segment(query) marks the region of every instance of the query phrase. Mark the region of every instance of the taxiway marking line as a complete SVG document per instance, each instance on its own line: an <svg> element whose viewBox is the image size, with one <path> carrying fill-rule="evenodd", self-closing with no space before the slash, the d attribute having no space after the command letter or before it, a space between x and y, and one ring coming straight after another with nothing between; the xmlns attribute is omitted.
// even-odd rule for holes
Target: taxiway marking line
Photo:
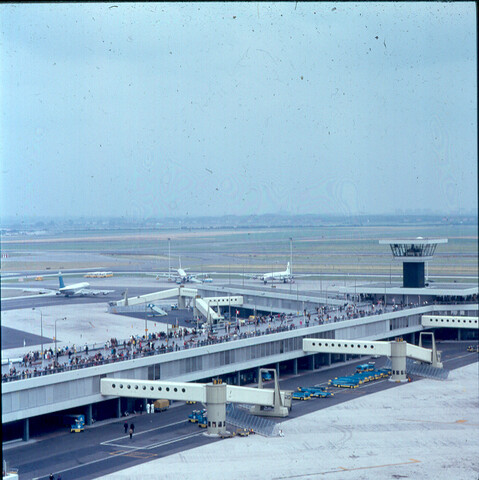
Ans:
<svg viewBox="0 0 479 480"><path fill-rule="evenodd" d="M318 472L307 474L294 475L290 476L275 477L271 480L281 480L297 478L303 478L310 477L316 475L323 475L327 474L340 473L348 471L352 471L368 469L381 468L394 466L409 465L419 463L421 463L420 460L412 459L408 459L411 461L391 464L376 465L360 467L350 468L343 467L339 466L337 470L332 470L328 471Z"/></svg>
<svg viewBox="0 0 479 480"><path fill-rule="evenodd" d="M476 424L470 423L466 420L462 419L451 422L438 421L430 420L410 419L405 419L401 418L403 419L397 419L399 420L408 422L429 423L445 424L458 425L478 426L479 424Z"/></svg>
<svg viewBox="0 0 479 480"><path fill-rule="evenodd" d="M62 471L58 473L63 473L67 472L86 466L110 459L114 456L129 456L139 450L145 449L145 447L128 447L132 449L125 452L121 451L117 452L110 452L107 457L102 458L88 462L69 468L61 470ZM164 445L185 439L183 438L178 438L163 444ZM39 480L45 478L46 474L39 477L32 478L32 480ZM205 432L199 432L190 436L195 436L203 434ZM154 428L147 431L157 430L159 428ZM181 421L170 425L174 425L178 423L184 423ZM128 446L120 445L122 449ZM157 454L155 454L148 454L153 456ZM105 441L101 444L106 443ZM146 433L146 431L141 433ZM124 438L123 436L119 438ZM165 427L158 427L161 428Z"/></svg>
<svg viewBox="0 0 479 480"><path fill-rule="evenodd" d="M187 434L174 438L170 440L165 440L157 443L149 444L139 447L121 444L103 442L101 445L105 446L131 449L131 451L140 450L147 450L170 444L179 441L201 435L205 432L198 432L191 434Z"/></svg>
<svg viewBox="0 0 479 480"><path fill-rule="evenodd" d="M166 425L149 429L135 434L133 434L137 436L146 433L156 430L158 430L183 423L187 423L186 419L181 421L177 422L176 422ZM99 443L102 445L106 445L110 442L114 442L114 441L123 439L128 438L129 434L109 440Z"/></svg>

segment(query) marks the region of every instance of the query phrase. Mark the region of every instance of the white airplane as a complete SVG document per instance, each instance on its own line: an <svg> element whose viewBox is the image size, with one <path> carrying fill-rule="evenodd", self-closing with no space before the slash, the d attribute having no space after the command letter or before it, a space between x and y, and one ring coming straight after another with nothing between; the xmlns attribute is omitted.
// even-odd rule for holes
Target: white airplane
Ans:
<svg viewBox="0 0 479 480"><path fill-rule="evenodd" d="M85 282L78 283L69 285L65 285L61 272L59 272L59 289L56 293L56 295L64 295L67 297L75 295L80 295L84 296L89 295L93 295L95 296L101 294L105 295L114 291L115 290L95 290L88 288L90 287L89 283Z"/></svg>
<svg viewBox="0 0 479 480"><path fill-rule="evenodd" d="M269 272L264 274L250 275L245 275L251 278L260 279L266 284L270 279L273 283L275 279L276 280L285 283L293 281L293 276L290 268L290 264L288 261L287 265L286 270L279 272Z"/></svg>
<svg viewBox="0 0 479 480"><path fill-rule="evenodd" d="M162 277L166 277L169 279L173 280L178 284L182 284L190 282L195 283L211 283L213 280L209 278L208 274L190 274L185 271L190 269L188 268L181 268L181 257L179 257L179 268L177 269L172 268L170 273L158 273L156 277L157 280ZM200 280L196 277L201 277L203 276L207 278Z"/></svg>

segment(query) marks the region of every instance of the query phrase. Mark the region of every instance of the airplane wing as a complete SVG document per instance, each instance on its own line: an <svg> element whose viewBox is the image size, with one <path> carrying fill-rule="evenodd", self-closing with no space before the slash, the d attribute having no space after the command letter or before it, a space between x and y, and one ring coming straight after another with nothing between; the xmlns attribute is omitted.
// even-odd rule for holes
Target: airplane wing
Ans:
<svg viewBox="0 0 479 480"><path fill-rule="evenodd" d="M91 295L95 295L93 296L99 295L101 294L106 295L110 293L114 292L114 290L100 290L86 289L82 289L75 292L75 295L84 295L82 296Z"/></svg>
<svg viewBox="0 0 479 480"><path fill-rule="evenodd" d="M174 274L173 272L171 273L161 272L156 274L156 278L173 278L178 276L179 275L175 272Z"/></svg>

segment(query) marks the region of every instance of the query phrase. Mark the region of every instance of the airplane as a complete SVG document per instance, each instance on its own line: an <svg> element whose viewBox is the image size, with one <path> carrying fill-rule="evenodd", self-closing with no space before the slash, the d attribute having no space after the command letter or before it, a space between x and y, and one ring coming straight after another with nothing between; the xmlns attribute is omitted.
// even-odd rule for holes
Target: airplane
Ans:
<svg viewBox="0 0 479 480"><path fill-rule="evenodd" d="M179 268L176 269L172 268L170 273L158 273L156 277L157 280L162 277L166 277L170 280L174 280L178 284L182 284L190 282L195 283L210 283L213 281L208 274L190 274L185 271L190 269L188 268L181 268L181 257L179 257ZM201 277L202 276L207 277L200 281L197 277ZM177 273L171 273L175 271Z"/></svg>
<svg viewBox="0 0 479 480"><path fill-rule="evenodd" d="M244 275L250 277L248 278L260 279L266 284L270 279L273 283L275 279L276 280L284 282L282 283L292 282L294 277L293 276L290 267L290 263L288 262L285 270L280 272L269 272L264 274L254 275Z"/></svg>
<svg viewBox="0 0 479 480"><path fill-rule="evenodd" d="M115 290L93 290L88 287L90 287L89 283L85 282L78 283L69 285L65 285L61 272L59 272L59 289L56 293L56 295L64 295L67 297L75 295L80 295L84 296L89 295L93 295L95 296L100 294L107 295Z"/></svg>

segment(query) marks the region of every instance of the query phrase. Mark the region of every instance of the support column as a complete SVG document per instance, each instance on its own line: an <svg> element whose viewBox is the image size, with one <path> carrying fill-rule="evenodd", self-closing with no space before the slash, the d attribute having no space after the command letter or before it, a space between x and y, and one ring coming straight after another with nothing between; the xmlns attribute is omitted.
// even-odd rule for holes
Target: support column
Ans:
<svg viewBox="0 0 479 480"><path fill-rule="evenodd" d="M23 435L22 440L24 441L28 441L30 436L29 433L29 418L25 418L23 422Z"/></svg>
<svg viewBox="0 0 479 480"><path fill-rule="evenodd" d="M261 379L261 375L260 370L261 367L257 367L257 375L256 373L257 378L257 382L259 383Z"/></svg>
<svg viewBox="0 0 479 480"><path fill-rule="evenodd" d="M147 412L147 399L142 399L142 407L141 407L143 412Z"/></svg>
<svg viewBox="0 0 479 480"><path fill-rule="evenodd" d="M180 294L178 297L178 307L179 309L183 309L186 308L186 304L185 297ZM181 288L180 291L181 293Z"/></svg>
<svg viewBox="0 0 479 480"><path fill-rule="evenodd" d="M329 366L331 366L331 353L328 353L326 354L327 358L326 365Z"/></svg>
<svg viewBox="0 0 479 480"><path fill-rule="evenodd" d="M116 402L116 418L121 418L121 398L119 397Z"/></svg>
<svg viewBox="0 0 479 480"><path fill-rule="evenodd" d="M458 328L458 340L461 341L462 339L462 329L460 328Z"/></svg>
<svg viewBox="0 0 479 480"><path fill-rule="evenodd" d="M207 418L208 422L207 429L207 434L220 434L226 432L226 384L206 384L206 396Z"/></svg>
<svg viewBox="0 0 479 480"><path fill-rule="evenodd" d="M293 374L296 375L298 374L298 359L296 358L294 359L293 360Z"/></svg>
<svg viewBox="0 0 479 480"><path fill-rule="evenodd" d="M241 373L239 370L236 374L236 385L240 386L241 384Z"/></svg>
<svg viewBox="0 0 479 480"><path fill-rule="evenodd" d="M88 404L85 408L85 419L86 425L92 425L92 404Z"/></svg>
<svg viewBox="0 0 479 480"><path fill-rule="evenodd" d="M280 375L280 362L277 362L275 367L278 379L279 379Z"/></svg>
<svg viewBox="0 0 479 480"><path fill-rule="evenodd" d="M313 370L314 370L314 354L308 356L308 369Z"/></svg>
<svg viewBox="0 0 479 480"><path fill-rule="evenodd" d="M406 369L406 365L407 343L402 341L391 342L391 359L392 367L391 365L392 374L389 381L398 382L407 382Z"/></svg>

